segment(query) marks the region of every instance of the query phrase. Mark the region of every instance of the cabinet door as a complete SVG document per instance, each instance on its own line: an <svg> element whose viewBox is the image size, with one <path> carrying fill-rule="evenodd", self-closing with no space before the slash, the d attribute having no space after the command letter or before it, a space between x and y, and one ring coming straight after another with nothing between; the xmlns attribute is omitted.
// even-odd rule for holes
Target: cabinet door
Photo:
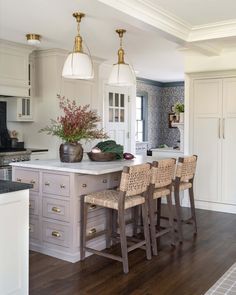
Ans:
<svg viewBox="0 0 236 295"><path fill-rule="evenodd" d="M198 155L198 160L195 184L195 198L199 200L208 201L214 201L216 202L221 200L221 151L222 147L220 123L221 123L222 111L222 80L218 79L206 79L202 80L195 80L193 87L194 116L193 129L193 153Z"/></svg>
<svg viewBox="0 0 236 295"><path fill-rule="evenodd" d="M223 138L222 167L223 174L222 195L222 201L229 204L236 204L236 175L235 171L236 163L236 78L230 78L224 80L223 85L224 92L223 105L223 117L222 124Z"/></svg>

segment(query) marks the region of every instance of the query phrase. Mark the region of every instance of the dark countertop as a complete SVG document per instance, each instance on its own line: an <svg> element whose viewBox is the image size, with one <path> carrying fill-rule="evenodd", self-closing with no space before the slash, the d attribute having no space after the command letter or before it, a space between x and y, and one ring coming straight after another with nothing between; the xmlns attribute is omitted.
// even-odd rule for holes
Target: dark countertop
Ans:
<svg viewBox="0 0 236 295"><path fill-rule="evenodd" d="M13 192L33 188L33 186L32 184L28 184L15 182L10 181L0 180L0 194Z"/></svg>
<svg viewBox="0 0 236 295"><path fill-rule="evenodd" d="M40 148L26 148L29 150L33 153L36 152L48 152L48 149Z"/></svg>

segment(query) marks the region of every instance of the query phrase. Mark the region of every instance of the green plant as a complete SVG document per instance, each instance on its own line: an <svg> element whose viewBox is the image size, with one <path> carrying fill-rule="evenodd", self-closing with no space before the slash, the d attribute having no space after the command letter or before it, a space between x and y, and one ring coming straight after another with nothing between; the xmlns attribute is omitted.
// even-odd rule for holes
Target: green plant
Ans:
<svg viewBox="0 0 236 295"><path fill-rule="evenodd" d="M174 106L174 112L178 114L181 113L185 112L184 111L184 104L179 102L177 102Z"/></svg>
<svg viewBox="0 0 236 295"><path fill-rule="evenodd" d="M39 132L45 132L49 135L53 135L57 136L66 142L77 142L83 139L87 140L96 139L102 139L108 137L102 129L97 129L97 123L101 121L101 120L96 111L89 110L89 105L81 106L77 106L75 101L71 101L65 98L58 95L60 109L65 113L60 116L55 120L51 118L51 125L42 128Z"/></svg>

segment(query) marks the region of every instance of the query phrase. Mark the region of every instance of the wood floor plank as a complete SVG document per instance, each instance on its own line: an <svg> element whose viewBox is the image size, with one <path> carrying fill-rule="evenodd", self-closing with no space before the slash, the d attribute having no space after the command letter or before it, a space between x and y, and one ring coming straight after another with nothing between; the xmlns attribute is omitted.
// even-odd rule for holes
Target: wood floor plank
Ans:
<svg viewBox="0 0 236 295"><path fill-rule="evenodd" d="M119 294L126 295L202 295L223 275L232 264L236 262L236 215L202 210L197 210L198 230L198 234L195 238L192 233L191 225L184 225L184 243L174 248L170 246L170 236L166 236L161 239L159 253L158 257L153 257L152 261L147 261L145 257L145 251L141 250L136 250L129 254L129 259L130 271L128 275L123 275L121 263L93 255L88 258L83 262L79 262L74 264L34 252L30 253L30 295L111 295Z"/></svg>

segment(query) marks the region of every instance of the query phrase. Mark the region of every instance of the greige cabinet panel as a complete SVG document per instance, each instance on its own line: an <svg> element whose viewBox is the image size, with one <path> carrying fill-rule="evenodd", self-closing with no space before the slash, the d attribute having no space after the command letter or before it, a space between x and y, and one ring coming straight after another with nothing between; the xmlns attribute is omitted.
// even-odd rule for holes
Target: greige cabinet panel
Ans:
<svg viewBox="0 0 236 295"><path fill-rule="evenodd" d="M62 221L69 222L70 220L70 203L67 201L66 201L55 199L44 197L43 198L43 217L49 218Z"/></svg>
<svg viewBox="0 0 236 295"><path fill-rule="evenodd" d="M42 189L43 193L48 194L50 194L62 196L70 196L70 177L67 175L59 175L52 173L43 172L42 177Z"/></svg>
<svg viewBox="0 0 236 295"><path fill-rule="evenodd" d="M21 169L17 168L16 170L15 168L15 181L25 183L29 183L33 185L33 188L30 190L38 192L39 190L39 172L34 170L29 170Z"/></svg>
<svg viewBox="0 0 236 295"><path fill-rule="evenodd" d="M56 223L43 221L43 231L42 235L43 237L43 241L65 247L69 247L70 245L70 227L67 225L63 225Z"/></svg>

